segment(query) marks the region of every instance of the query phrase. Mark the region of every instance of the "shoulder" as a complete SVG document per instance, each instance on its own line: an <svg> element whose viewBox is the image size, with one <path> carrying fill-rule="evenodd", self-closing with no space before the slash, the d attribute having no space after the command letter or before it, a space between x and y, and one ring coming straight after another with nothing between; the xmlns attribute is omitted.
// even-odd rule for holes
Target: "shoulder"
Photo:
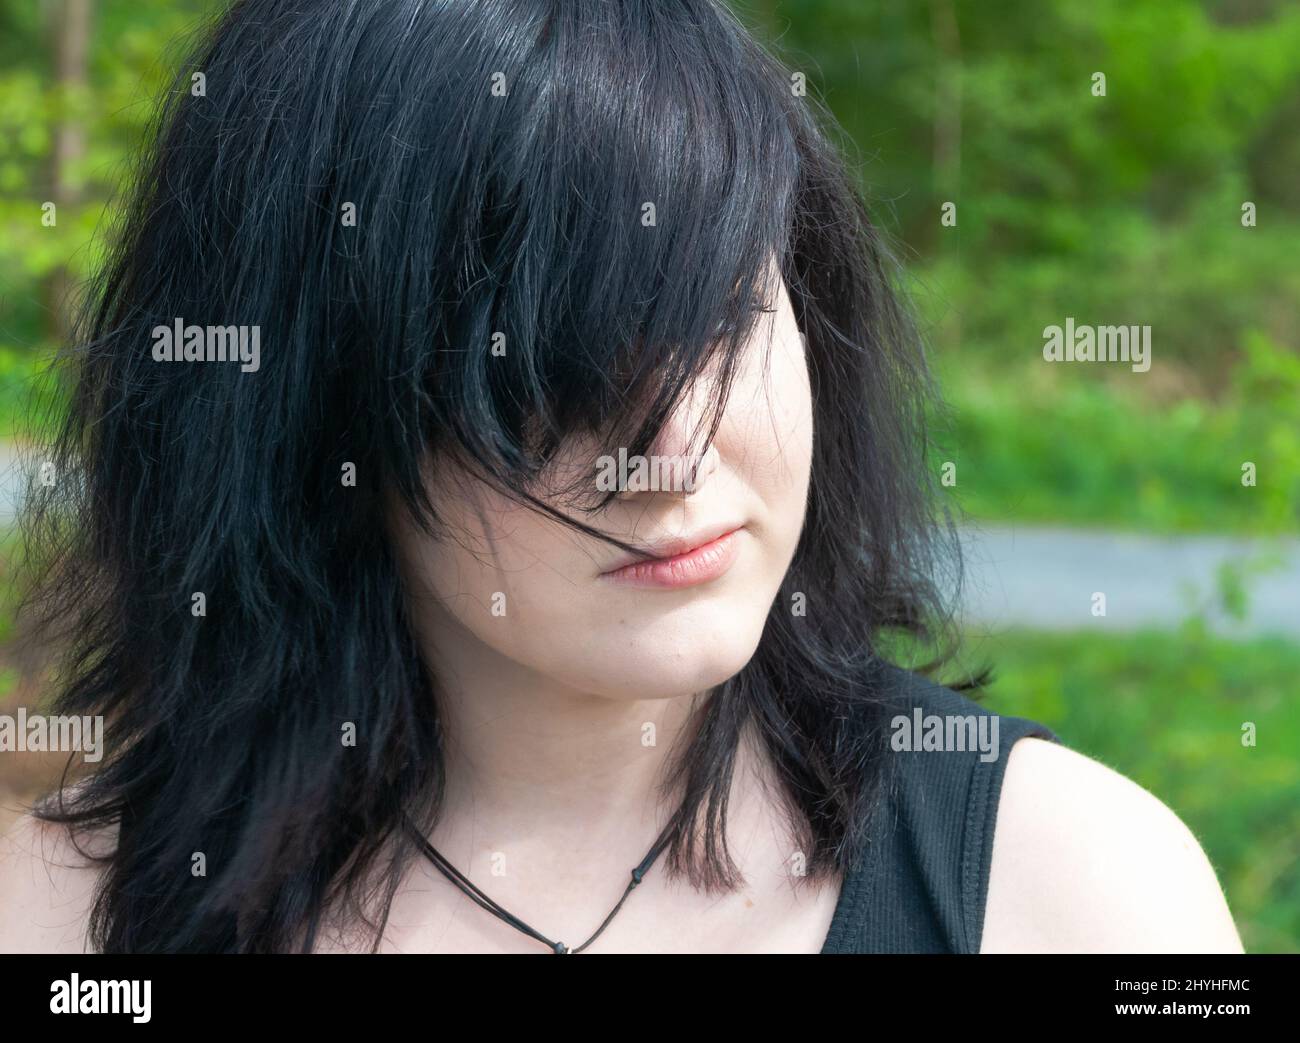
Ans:
<svg viewBox="0 0 1300 1043"><path fill-rule="evenodd" d="M78 851L66 827L27 815L16 820L0 838L0 953L81 953L87 951L85 936L100 870ZM83 842L80 846L83 852L102 853Z"/></svg>
<svg viewBox="0 0 1300 1043"><path fill-rule="evenodd" d="M1240 952L1242 947L1222 891L1206 855L1186 825L1157 798L1137 784L1100 763L1063 746L1033 737L1016 741L1008 755L996 822L981 952Z"/></svg>

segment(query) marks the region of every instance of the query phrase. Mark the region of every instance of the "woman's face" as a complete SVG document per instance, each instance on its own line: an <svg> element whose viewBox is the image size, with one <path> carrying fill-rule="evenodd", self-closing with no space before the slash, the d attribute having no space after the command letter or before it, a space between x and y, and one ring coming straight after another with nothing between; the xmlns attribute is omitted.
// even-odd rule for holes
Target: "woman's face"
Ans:
<svg viewBox="0 0 1300 1043"><path fill-rule="evenodd" d="M395 533L417 628L440 664L450 660L459 669L487 668L490 672L547 688L620 699L664 698L700 692L731 677L747 664L758 644L770 606L793 556L805 514L813 438L810 390L804 351L786 286L772 267L775 291L750 336L716 435L705 451L687 444L707 408L704 387L686 399L650 451L652 488L624 492L596 515L558 509L638 548L650 549L660 560L625 569L632 556L457 475L436 475L431 493L454 537L432 540L400 514ZM563 447L555 467L566 478L585 470L594 493L618 471L613 461L597 462L598 450L577 442Z"/></svg>

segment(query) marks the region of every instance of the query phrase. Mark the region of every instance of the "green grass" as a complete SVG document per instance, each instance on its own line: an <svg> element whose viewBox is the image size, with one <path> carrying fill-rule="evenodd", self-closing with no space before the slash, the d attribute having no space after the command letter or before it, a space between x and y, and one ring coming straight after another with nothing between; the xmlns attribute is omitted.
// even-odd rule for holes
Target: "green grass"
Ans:
<svg viewBox="0 0 1300 1043"><path fill-rule="evenodd" d="M1133 779L1173 809L1197 835L1218 873L1248 952L1294 952L1300 949L1300 702L1296 695L1300 669L1300 644L1272 638L1238 642L1214 638L1194 621L1178 632L1151 631L1122 636L1075 633L1059 635L1018 631L973 641L964 654L966 662L991 662L995 678L981 702L998 712L1038 720L1052 728L1064 743ZM1257 745L1243 746L1243 723L1255 724Z"/></svg>
<svg viewBox="0 0 1300 1043"><path fill-rule="evenodd" d="M1217 402L1189 398L1170 404L1153 403L1143 392L1142 375L1116 376L1088 363L1051 365L1038 361L996 371L977 363L944 363L942 373L951 422L941 426L936 470L945 459L956 463L955 505L973 517L989 520L1115 527L1144 532L1205 532L1270 534L1300 531L1300 358L1258 338ZM1243 463L1255 465L1254 486L1243 484Z"/></svg>

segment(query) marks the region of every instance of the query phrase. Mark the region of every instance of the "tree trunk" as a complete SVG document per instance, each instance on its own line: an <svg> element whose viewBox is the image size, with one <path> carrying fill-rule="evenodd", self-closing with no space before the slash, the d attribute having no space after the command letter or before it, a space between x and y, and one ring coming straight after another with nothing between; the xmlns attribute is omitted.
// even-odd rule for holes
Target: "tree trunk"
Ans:
<svg viewBox="0 0 1300 1043"><path fill-rule="evenodd" d="M81 196L80 190L68 172L85 155L85 129L80 119L68 113L67 99L85 89L88 77L88 56L93 0L56 0L51 6L55 87L60 100L57 121L54 128L50 175L50 201L55 202L57 218L61 221L70 219ZM48 275L46 295L50 332L58 344L66 344L72 332L72 280L67 267L61 266Z"/></svg>

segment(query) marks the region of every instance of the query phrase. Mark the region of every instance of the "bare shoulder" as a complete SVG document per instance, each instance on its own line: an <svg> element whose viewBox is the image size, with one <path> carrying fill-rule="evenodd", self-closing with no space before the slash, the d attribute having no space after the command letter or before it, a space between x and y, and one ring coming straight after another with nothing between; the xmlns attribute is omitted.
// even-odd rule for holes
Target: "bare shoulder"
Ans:
<svg viewBox="0 0 1300 1043"><path fill-rule="evenodd" d="M981 952L1242 952L1242 945L1214 871L1192 832L1169 808L1144 788L1100 763L1056 743L1028 737L1016 743L1009 754L997 818Z"/></svg>
<svg viewBox="0 0 1300 1043"><path fill-rule="evenodd" d="M0 839L0 953L79 953L88 951L85 935L100 869L80 855L66 827L25 815L12 824ZM104 853L103 837L79 844L83 852Z"/></svg>

